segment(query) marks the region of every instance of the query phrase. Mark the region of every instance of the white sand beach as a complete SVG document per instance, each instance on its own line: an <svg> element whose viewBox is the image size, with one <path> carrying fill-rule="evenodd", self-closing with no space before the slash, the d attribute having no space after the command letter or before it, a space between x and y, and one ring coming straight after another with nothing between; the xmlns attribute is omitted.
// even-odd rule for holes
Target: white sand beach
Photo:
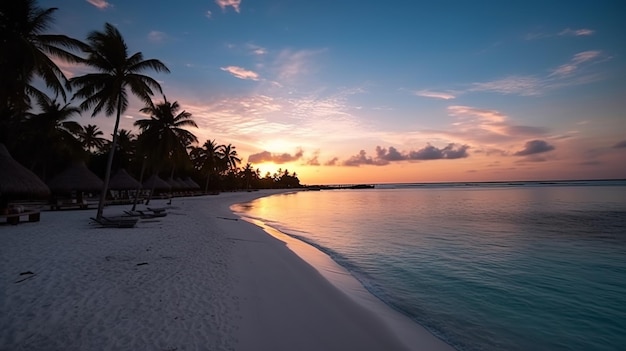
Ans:
<svg viewBox="0 0 626 351"><path fill-rule="evenodd" d="M140 220L135 228L100 228L88 219L95 215L95 210L41 212L41 222L0 225L0 350L361 350L454 350L447 345L367 293L363 287L327 257L304 244L276 233L273 237L256 225L240 219L228 208L233 204L272 194L277 191L258 191L174 199L166 217ZM131 206L113 206L105 208L105 215L118 215ZM165 206L165 201L159 200L153 203L154 207Z"/></svg>

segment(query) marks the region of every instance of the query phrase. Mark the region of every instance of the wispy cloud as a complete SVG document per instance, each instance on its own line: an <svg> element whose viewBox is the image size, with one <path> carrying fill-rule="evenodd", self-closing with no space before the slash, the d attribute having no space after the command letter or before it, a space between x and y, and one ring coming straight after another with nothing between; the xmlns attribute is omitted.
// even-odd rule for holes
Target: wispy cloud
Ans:
<svg viewBox="0 0 626 351"><path fill-rule="evenodd" d="M325 50L301 50L297 51L287 50L283 50L278 55L275 62L277 73L278 81L290 81L298 77L311 72L313 68L314 58Z"/></svg>
<svg viewBox="0 0 626 351"><path fill-rule="evenodd" d="M490 109L483 109L467 106L456 105L447 107L449 114L457 118L451 131L446 132L453 137L472 141L479 144L485 144L489 145L547 135L547 131L545 128L521 125L517 125L511 122L508 116L499 111Z"/></svg>
<svg viewBox="0 0 626 351"><path fill-rule="evenodd" d="M209 19L213 18L212 17L212 11L208 10L207 12L206 10L205 16Z"/></svg>
<svg viewBox="0 0 626 351"><path fill-rule="evenodd" d="M578 53L573 56L570 61L550 71L549 74L542 76L537 75L533 76L518 76L514 75L490 81L472 83L467 91L474 92L490 92L508 95L535 96L543 94L547 91L563 87L585 84L598 79L598 76L592 74L582 75L578 73L585 66L594 63L600 62L609 58L604 57L601 51L593 50Z"/></svg>
<svg viewBox="0 0 626 351"><path fill-rule="evenodd" d="M472 83L469 91L480 91L493 92L503 94L512 94L526 96L540 95L544 84L541 79L533 76L509 76L504 78L491 81Z"/></svg>
<svg viewBox="0 0 626 351"><path fill-rule="evenodd" d="M252 51L250 52L255 55L261 56L266 54L268 53L267 49L264 48L260 46L253 44L247 44L248 49Z"/></svg>
<svg viewBox="0 0 626 351"><path fill-rule="evenodd" d="M566 28L557 35L562 36L589 36L593 34L594 34L594 30L584 28L580 29L574 29Z"/></svg>
<svg viewBox="0 0 626 351"><path fill-rule="evenodd" d="M567 28L557 33L551 32L535 32L527 33L524 37L525 40L534 40L546 38L551 38L562 36L573 36L577 37L592 36L595 32L594 30L585 28L575 29Z"/></svg>
<svg viewBox="0 0 626 351"><path fill-rule="evenodd" d="M241 0L217 0L214 2L224 10L229 6L232 7L238 14L240 11Z"/></svg>
<svg viewBox="0 0 626 351"><path fill-rule="evenodd" d="M104 0L86 0L87 2L100 9L105 9L112 6L110 3Z"/></svg>
<svg viewBox="0 0 626 351"><path fill-rule="evenodd" d="M574 57L567 63L560 66L551 73L550 76L563 76L570 75L576 71L583 63L591 61L597 58L601 55L601 51L586 51L574 55Z"/></svg>
<svg viewBox="0 0 626 351"><path fill-rule="evenodd" d="M457 98L456 97L456 96L450 93L446 92L441 92L426 90L420 90L415 92L415 95L419 96L424 97L434 98L448 100Z"/></svg>
<svg viewBox="0 0 626 351"><path fill-rule="evenodd" d="M259 74L255 72L241 67L235 66L228 66L226 67L221 67L220 69L227 72L240 79L248 80L252 80L256 81L259 80Z"/></svg>
<svg viewBox="0 0 626 351"><path fill-rule="evenodd" d="M148 33L148 39L150 42L157 43L163 42L167 37L167 35L163 32L162 32L154 30Z"/></svg>
<svg viewBox="0 0 626 351"><path fill-rule="evenodd" d="M624 140L619 142L614 145L613 144L613 148L626 148L626 140Z"/></svg>

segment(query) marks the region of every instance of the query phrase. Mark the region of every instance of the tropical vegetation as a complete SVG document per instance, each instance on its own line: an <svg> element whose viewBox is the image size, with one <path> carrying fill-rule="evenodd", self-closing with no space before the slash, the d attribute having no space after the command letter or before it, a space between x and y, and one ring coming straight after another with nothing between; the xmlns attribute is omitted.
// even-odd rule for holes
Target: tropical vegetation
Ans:
<svg viewBox="0 0 626 351"><path fill-rule="evenodd" d="M261 188L300 187L298 176L286 170L263 175L250 162L241 167L242 159L235 146L230 143L221 144L213 140L199 141L192 131L197 127L192 115L181 107L177 101L171 101L166 98L159 83L147 73L169 73L168 68L158 59L145 59L142 53L129 50L122 35L115 26L105 22L103 30L90 32L85 42L65 35L48 33L56 8L43 9L33 0L24 0L17 2L3 2L0 6L0 70L0 140L17 161L34 172L46 182L72 162L85 161L91 170L105 180L97 216L101 215L111 173L122 168L137 178L156 173L165 179L190 177L201 185L204 192ZM129 98L131 93L146 104L140 111L150 117L134 122L135 130L119 129L120 117L129 107ZM83 112L92 117L115 116L112 135L107 135L95 124L82 124L77 120ZM68 79L58 65L60 61L84 66L88 73Z"/></svg>

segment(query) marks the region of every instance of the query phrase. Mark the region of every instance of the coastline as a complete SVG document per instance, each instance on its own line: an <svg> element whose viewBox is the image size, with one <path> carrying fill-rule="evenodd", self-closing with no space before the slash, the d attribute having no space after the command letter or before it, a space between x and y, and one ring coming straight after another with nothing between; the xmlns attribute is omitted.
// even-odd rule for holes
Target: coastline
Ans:
<svg viewBox="0 0 626 351"><path fill-rule="evenodd" d="M257 191L174 199L167 216L161 219L141 220L135 229L101 228L88 223L93 211L43 211L40 222L0 227L0 297L0 350L90 350L105 349L128 350L340 350L421 349L406 347L406 342L385 321L341 291L316 269L293 252L288 244L269 235L260 227L239 219L230 209L231 205L284 191ZM424 350L428 349L428 336L448 346L431 335L414 338ZM105 208L105 215L121 214L126 206L114 206ZM155 207L164 205L165 201L154 201Z"/></svg>

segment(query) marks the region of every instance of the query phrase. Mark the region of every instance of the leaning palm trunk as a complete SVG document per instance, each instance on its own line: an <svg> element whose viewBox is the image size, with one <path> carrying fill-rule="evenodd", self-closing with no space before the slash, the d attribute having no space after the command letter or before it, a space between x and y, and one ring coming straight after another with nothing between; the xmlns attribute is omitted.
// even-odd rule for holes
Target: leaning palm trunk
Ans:
<svg viewBox="0 0 626 351"><path fill-rule="evenodd" d="M139 184L135 194L135 197L133 202L132 211L135 211L139 196L139 194L142 188L143 179L146 163L146 158L144 157L140 174Z"/></svg>
<svg viewBox="0 0 626 351"><path fill-rule="evenodd" d="M112 140L111 147L108 157L107 164L103 186L101 194L99 201L97 213L96 218L99 222L102 219L103 211L108 190L114 153L117 146L117 133L119 125L122 106L122 98L121 94L118 98L117 114L113 132L113 136Z"/></svg>

